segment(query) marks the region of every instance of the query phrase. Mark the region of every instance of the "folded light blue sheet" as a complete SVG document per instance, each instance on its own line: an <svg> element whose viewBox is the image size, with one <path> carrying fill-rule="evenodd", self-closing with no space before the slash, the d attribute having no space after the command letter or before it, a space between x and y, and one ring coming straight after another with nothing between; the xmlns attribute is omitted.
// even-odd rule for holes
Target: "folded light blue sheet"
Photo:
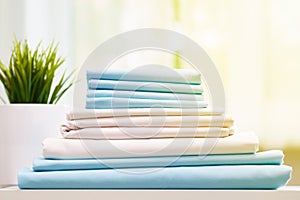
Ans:
<svg viewBox="0 0 300 200"><path fill-rule="evenodd" d="M101 89L116 90L135 91L139 91L160 92L170 93L191 94L202 94L203 90L203 89L202 85L177 84L173 83L168 83L146 82L142 82L126 81L104 80L100 80L92 79L88 81L88 89Z"/></svg>
<svg viewBox="0 0 300 200"><path fill-rule="evenodd" d="M102 170L85 170L63 171L39 172L34 172L29 169L24 169L19 172L18 177L19 188L24 189L275 189L286 184L290 178L291 168L283 165L234 165L230 166L216 166L194 167L178 167L156 168L135 168L119 170L110 169Z"/></svg>
<svg viewBox="0 0 300 200"><path fill-rule="evenodd" d="M178 157L174 156L150 157L130 158L104 159L84 159L62 160L48 159L40 158L36 158L33 163L33 171L45 171L68 170L77 170L100 169L105 169L112 168L116 169L125 168L153 167L162 167L171 166L175 167L182 166L202 166L225 165L278 165L282 164L283 156L282 151L278 150L273 150L269 151L261 152L254 154L244 154L222 155L193 156L182 156Z"/></svg>
<svg viewBox="0 0 300 200"><path fill-rule="evenodd" d="M200 84L201 80L201 76L200 73L194 70L182 69L176 69L167 68L160 66L155 66L151 67L147 67L139 68L133 70L116 68L112 68L105 70L87 70L87 80L94 79L112 80L135 81L145 81L162 82L177 83Z"/></svg>
<svg viewBox="0 0 300 200"><path fill-rule="evenodd" d="M101 98L105 97L126 98L147 99L168 100L183 100L200 101L204 100L204 99L203 95L199 94L180 94L168 93L148 92L129 91L115 90L88 90L87 94L87 98Z"/></svg>
<svg viewBox="0 0 300 200"><path fill-rule="evenodd" d="M159 107L166 108L206 108L208 104L206 101L200 101L172 100L168 100L146 99L135 99L119 98L109 97L105 97L103 98L86 98L86 108L89 109L98 109L119 108L155 108Z"/></svg>

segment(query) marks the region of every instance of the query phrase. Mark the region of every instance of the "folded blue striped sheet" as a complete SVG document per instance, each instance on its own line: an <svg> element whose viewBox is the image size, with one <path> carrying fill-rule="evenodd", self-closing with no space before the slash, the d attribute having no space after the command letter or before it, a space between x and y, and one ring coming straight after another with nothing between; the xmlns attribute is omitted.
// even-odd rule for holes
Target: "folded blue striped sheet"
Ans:
<svg viewBox="0 0 300 200"><path fill-rule="evenodd" d="M87 93L87 98L101 98L106 97L123 98L144 99L168 100L182 100L199 101L203 101L204 99L203 95L199 94L182 94L170 93L150 92L133 91L115 90L104 90L98 89L100 90L88 90Z"/></svg>
<svg viewBox="0 0 300 200"><path fill-rule="evenodd" d="M86 98L86 109L107 109L112 108L110 109L117 108L206 108L209 104L205 101L197 101L175 100L168 100L146 99L134 99L120 98L108 97L104 97L102 98Z"/></svg>
<svg viewBox="0 0 300 200"><path fill-rule="evenodd" d="M136 81L160 82L174 83L197 84L201 84L201 75L198 71L194 70L184 69L176 69L168 68L160 66L154 66L149 67L142 67L136 68L132 70L128 69L115 68L111 68L106 70L87 70L87 80L95 79L110 80Z"/></svg>
<svg viewBox="0 0 300 200"><path fill-rule="evenodd" d="M104 80L100 80L92 79L88 81L88 89L101 89L116 90L135 91L139 91L160 92L170 93L191 94L202 94L203 90L203 89L202 85L177 84L173 83L168 83L146 82L142 82L126 81Z"/></svg>
<svg viewBox="0 0 300 200"><path fill-rule="evenodd" d="M62 171L40 172L34 172L29 169L24 169L19 172L18 177L19 188L24 189L275 189L286 184L290 178L291 172L291 168L283 165L234 165L230 166L214 166L180 167L152 168L134 168L118 170L113 169L97 170L82 170Z"/></svg>
<svg viewBox="0 0 300 200"><path fill-rule="evenodd" d="M113 169L131 168L154 167L161 167L198 166L230 165L278 165L282 164L283 160L283 155L282 151L278 150L273 150L269 151L261 152L253 154L239 154L217 155L205 155L183 156L166 156L148 157L126 158L93 159L67 159L63 160L59 159L54 159L36 158L33 163L33 171L46 171L69 170L79 170L102 169L115 168Z"/></svg>

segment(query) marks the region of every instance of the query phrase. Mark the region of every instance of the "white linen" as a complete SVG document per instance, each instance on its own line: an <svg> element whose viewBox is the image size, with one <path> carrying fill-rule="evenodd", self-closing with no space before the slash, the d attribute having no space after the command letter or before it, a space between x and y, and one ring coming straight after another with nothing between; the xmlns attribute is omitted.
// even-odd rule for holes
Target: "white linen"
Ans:
<svg viewBox="0 0 300 200"><path fill-rule="evenodd" d="M248 133L240 133L224 138L189 138L155 139L116 140L81 140L57 138L48 138L43 141L43 157L48 158L64 159L71 158L105 158L128 157L162 156L194 155L219 154L230 154L253 153L258 150L258 140L255 134L250 132Z"/></svg>

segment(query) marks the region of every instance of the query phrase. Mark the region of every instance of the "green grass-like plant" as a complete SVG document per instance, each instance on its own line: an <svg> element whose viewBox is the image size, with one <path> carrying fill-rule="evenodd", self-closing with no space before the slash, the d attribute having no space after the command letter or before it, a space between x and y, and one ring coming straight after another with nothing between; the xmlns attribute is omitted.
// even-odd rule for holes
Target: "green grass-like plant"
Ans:
<svg viewBox="0 0 300 200"><path fill-rule="evenodd" d="M13 43L13 47L10 58L9 65L6 67L0 60L0 80L3 84L7 96L10 103L31 103L56 104L66 91L73 85L73 81L69 80L72 78L74 72L72 72L68 75L66 75L66 71L59 77L57 77L57 71L65 61L65 59L57 55L57 49L58 45L53 42L45 49L41 49L41 41L34 50L31 50L28 44L27 40L19 41L15 38ZM54 85L54 79L58 79L57 85Z"/></svg>

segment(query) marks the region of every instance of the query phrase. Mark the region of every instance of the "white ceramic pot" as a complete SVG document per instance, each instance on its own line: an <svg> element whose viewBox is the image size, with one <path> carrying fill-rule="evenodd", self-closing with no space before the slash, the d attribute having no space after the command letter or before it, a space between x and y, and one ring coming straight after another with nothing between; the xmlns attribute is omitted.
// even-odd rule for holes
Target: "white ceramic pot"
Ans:
<svg viewBox="0 0 300 200"><path fill-rule="evenodd" d="M41 156L41 142L47 137L60 137L59 127L65 118L66 107L61 105L41 104L9 104L7 105L0 105L0 185L17 185L17 176L18 170L24 167L31 167L33 159L36 157Z"/></svg>

